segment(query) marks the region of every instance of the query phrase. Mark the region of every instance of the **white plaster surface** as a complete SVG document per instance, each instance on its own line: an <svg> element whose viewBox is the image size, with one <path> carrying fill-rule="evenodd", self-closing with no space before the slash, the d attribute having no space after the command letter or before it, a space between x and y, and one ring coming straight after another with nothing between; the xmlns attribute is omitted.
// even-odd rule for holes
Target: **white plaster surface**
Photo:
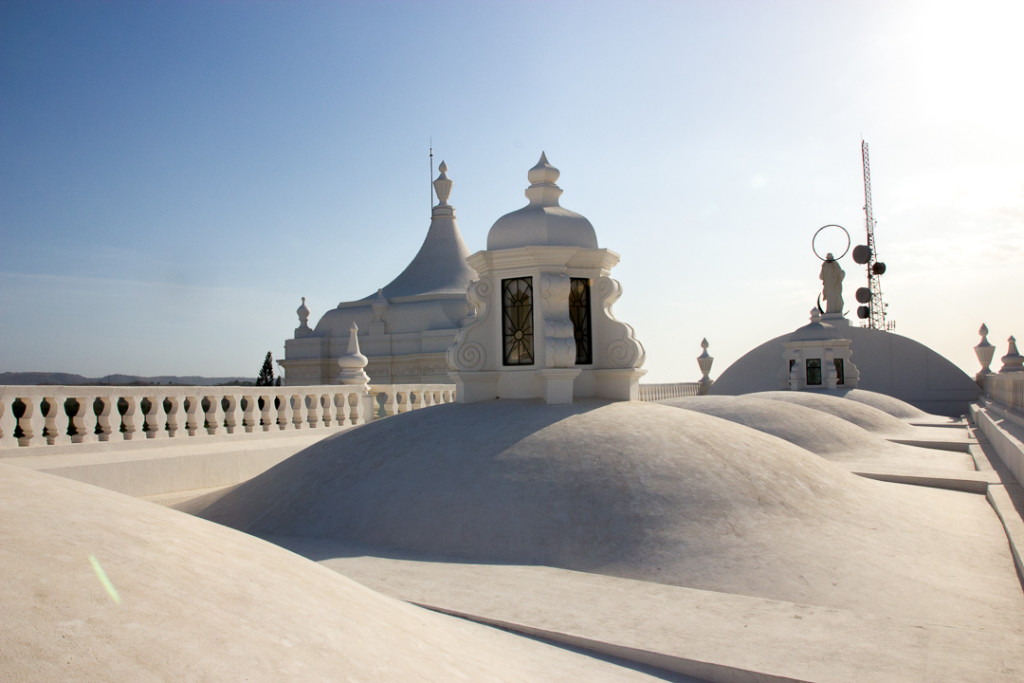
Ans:
<svg viewBox="0 0 1024 683"><path fill-rule="evenodd" d="M1024 674L1024 660L1014 656L1024 644L1019 621L992 621L976 626L942 624L908 618L727 594L544 567L418 561L369 555L354 548L322 563L384 593L476 619L572 642L582 641L599 652L615 653L628 648L632 657L673 670L721 681L773 680L842 681L1016 681ZM316 539L275 539L304 554L318 555Z"/></svg>
<svg viewBox="0 0 1024 683"><path fill-rule="evenodd" d="M915 431L911 425L885 411L863 402L849 401L839 395L831 395L819 392L766 391L746 395L746 397L761 398L794 404L806 407L833 415L871 432L886 435L907 435Z"/></svg>
<svg viewBox="0 0 1024 683"><path fill-rule="evenodd" d="M0 681L352 680L365 681L413 681L650 680L644 674L435 613L382 596L350 580L271 544L161 507L98 488L17 467L0 465L0 602ZM94 557L117 593L119 603L105 589L89 559Z"/></svg>
<svg viewBox="0 0 1024 683"><path fill-rule="evenodd" d="M536 401L493 401L429 408L354 429L327 439L233 490L193 502L190 507L206 517L258 535L307 537L417 557L445 557L480 563L537 564L700 589L946 623L984 624L995 618L1017 625L1024 604L1001 526L982 496L877 482L852 475L839 466L783 440L721 419L656 404L587 402L570 406L545 406Z"/></svg>
<svg viewBox="0 0 1024 683"><path fill-rule="evenodd" d="M951 422L950 418L931 415L907 402L897 398L882 393L860 389L853 389L842 393L842 397L871 406L898 418L915 422L925 420L946 423Z"/></svg>
<svg viewBox="0 0 1024 683"><path fill-rule="evenodd" d="M916 447L894 443L876 433L826 411L757 395L744 396L710 396L669 399L659 403L719 417L776 436L832 461L856 465L859 470L869 463L873 466L884 465L918 473L950 470L958 474L975 468L969 453ZM854 405L856 413L862 413L861 404ZM888 421L884 419L877 425L885 428ZM966 427L961 435L966 439Z"/></svg>
<svg viewBox="0 0 1024 683"><path fill-rule="evenodd" d="M155 496L227 486L249 479L323 439L326 434L346 427L328 429L213 436L193 440L187 439L98 443L40 449L11 449L15 454L2 460L3 464L15 465L65 477L133 496Z"/></svg>

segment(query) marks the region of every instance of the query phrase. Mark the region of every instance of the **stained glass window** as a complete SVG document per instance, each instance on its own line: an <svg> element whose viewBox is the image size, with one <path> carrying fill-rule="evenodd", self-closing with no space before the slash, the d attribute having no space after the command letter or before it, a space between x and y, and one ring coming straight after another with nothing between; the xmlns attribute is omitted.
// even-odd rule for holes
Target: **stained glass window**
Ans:
<svg viewBox="0 0 1024 683"><path fill-rule="evenodd" d="M502 280L503 358L503 365L533 365L533 313L532 278L526 277Z"/></svg>
<svg viewBox="0 0 1024 683"><path fill-rule="evenodd" d="M809 386L822 384L822 376L821 359L812 359L810 358L806 360L806 384Z"/></svg>
<svg viewBox="0 0 1024 683"><path fill-rule="evenodd" d="M576 364L589 364L593 362L592 355L591 313L590 308L590 283L588 278L571 278L571 284L569 298L569 314L573 324L576 347Z"/></svg>

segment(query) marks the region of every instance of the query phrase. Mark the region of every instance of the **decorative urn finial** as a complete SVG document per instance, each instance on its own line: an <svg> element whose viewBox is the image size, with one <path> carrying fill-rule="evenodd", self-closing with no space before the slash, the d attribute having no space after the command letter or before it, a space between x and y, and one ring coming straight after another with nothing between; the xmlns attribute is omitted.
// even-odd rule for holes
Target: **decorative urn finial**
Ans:
<svg viewBox="0 0 1024 683"><path fill-rule="evenodd" d="M1008 339L1008 353L1001 358L1003 365L999 373L1018 372L1024 372L1024 357L1018 351L1015 337L1011 335Z"/></svg>
<svg viewBox="0 0 1024 683"><path fill-rule="evenodd" d="M446 163L442 161L439 166L439 176L432 182L438 199L438 207L447 207L449 198L453 183L446 175L447 167Z"/></svg>
<svg viewBox="0 0 1024 683"><path fill-rule="evenodd" d="M995 350L995 346L990 343L987 338L988 330L987 326L983 323L979 329L978 333L982 338L979 344L974 347L977 358L983 369L977 374L980 376L992 373L990 366Z"/></svg>
<svg viewBox="0 0 1024 683"><path fill-rule="evenodd" d="M698 365L703 375L698 382L698 393L705 396L713 383L709 376L714 359L707 351L709 344L706 338L701 341L702 353L697 358Z"/></svg>

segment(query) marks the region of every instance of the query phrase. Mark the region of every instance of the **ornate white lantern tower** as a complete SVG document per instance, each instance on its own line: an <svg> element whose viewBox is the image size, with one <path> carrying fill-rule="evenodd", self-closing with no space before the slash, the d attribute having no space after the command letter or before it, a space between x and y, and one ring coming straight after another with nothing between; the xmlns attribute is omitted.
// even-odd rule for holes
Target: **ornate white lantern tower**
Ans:
<svg viewBox="0 0 1024 683"><path fill-rule="evenodd" d="M555 184L560 172L542 154L539 162L528 172L527 206L501 217L488 232L487 249L469 256L468 262L480 276L468 287L467 296L476 313L467 318L447 354L448 364L457 387L457 401L465 403L498 398L543 398L549 403L571 403L575 397L598 397L623 400L636 399L646 353L630 326L615 319L610 308L622 293L619 283L608 274L619 261L619 254L599 247L593 225L584 217L559 206L560 188Z"/></svg>

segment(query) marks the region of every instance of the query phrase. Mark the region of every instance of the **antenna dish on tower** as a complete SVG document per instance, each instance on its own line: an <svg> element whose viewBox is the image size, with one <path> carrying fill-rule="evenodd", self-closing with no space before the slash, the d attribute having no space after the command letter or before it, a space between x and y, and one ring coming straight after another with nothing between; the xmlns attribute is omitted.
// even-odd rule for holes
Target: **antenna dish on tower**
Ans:
<svg viewBox="0 0 1024 683"><path fill-rule="evenodd" d="M852 256L855 262L866 266L868 283L868 287L857 289L857 300L867 305L858 306L858 317L867 321L867 327L872 329L887 330L894 326L886 321L886 305L883 303L879 277L887 271L884 263L877 261L877 249L874 232L875 223L872 204L868 143L862 140L862 157L863 169L867 244L854 247Z"/></svg>

